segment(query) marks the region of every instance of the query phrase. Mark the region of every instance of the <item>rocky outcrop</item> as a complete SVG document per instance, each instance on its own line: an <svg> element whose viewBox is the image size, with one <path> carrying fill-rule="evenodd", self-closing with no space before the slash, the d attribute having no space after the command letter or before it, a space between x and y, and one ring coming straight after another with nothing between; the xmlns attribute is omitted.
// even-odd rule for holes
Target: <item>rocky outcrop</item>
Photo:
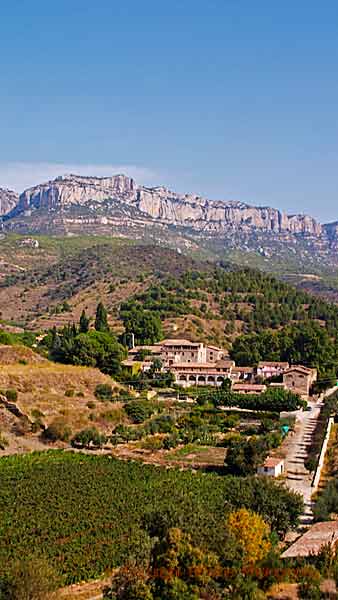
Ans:
<svg viewBox="0 0 338 600"><path fill-rule="evenodd" d="M323 230L329 240L337 240L338 238L338 221L337 221L323 225Z"/></svg>
<svg viewBox="0 0 338 600"><path fill-rule="evenodd" d="M13 191L6 189L0 188L0 216L5 215L8 213L17 205L19 198L18 194L17 194Z"/></svg>
<svg viewBox="0 0 338 600"><path fill-rule="evenodd" d="M101 208L107 218L120 216L124 211L136 221L148 220L169 225L184 227L197 231L219 234L235 229L246 231L256 229L274 233L287 232L321 236L322 226L309 216L301 215L288 215L276 209L267 207L255 207L238 201L216 201L189 194L177 194L164 187L155 187L151 188L137 185L132 178L121 175L103 178L72 175L65 175L54 180L31 188L22 193L17 205L7 218L33 215L36 210L52 213L56 212L61 213L75 209L85 208L87 212L94 214Z"/></svg>

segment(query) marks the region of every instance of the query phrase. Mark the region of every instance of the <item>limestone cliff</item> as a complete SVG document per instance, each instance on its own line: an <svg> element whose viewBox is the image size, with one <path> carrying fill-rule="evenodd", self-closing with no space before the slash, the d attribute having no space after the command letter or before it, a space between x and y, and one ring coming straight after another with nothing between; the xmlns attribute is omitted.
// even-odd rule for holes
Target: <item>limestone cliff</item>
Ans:
<svg viewBox="0 0 338 600"><path fill-rule="evenodd" d="M38 185L23 192L17 205L9 216L32 215L36 209L49 212L66 212L73 208L83 208L94 213L99 207L104 208L104 215L114 217L121 208L130 210L134 220L145 219L165 224L189 228L196 231L206 231L211 233L220 234L232 229L247 231L254 229L277 233L282 232L300 233L321 236L322 226L309 216L301 215L288 215L274 208L251 206L242 202L209 200L196 195L175 193L164 187L155 187L151 188L137 185L132 178L121 175L103 178L72 175L65 175L47 183Z"/></svg>
<svg viewBox="0 0 338 600"><path fill-rule="evenodd" d="M13 191L6 189L0 188L0 216L4 215L10 212L16 205L19 199L19 196Z"/></svg>

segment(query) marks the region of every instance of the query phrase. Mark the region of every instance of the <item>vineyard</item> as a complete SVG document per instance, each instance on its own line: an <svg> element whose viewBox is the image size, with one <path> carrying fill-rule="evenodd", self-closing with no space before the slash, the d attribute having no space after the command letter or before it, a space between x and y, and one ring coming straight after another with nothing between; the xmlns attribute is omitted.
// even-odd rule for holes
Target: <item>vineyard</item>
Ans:
<svg viewBox="0 0 338 600"><path fill-rule="evenodd" d="M225 512L240 506L246 506L261 513L276 531L283 532L296 524L302 505L299 497L272 482L255 478L223 477L213 474L197 474L190 471L164 470L152 466L120 461L113 458L52 451L44 453L2 458L0 464L0 577L13 559L34 555L45 556L64 577L65 584L100 576L104 572L121 564L128 558L140 559L147 556L155 527L176 525L191 533L193 539L206 548L215 549L221 546L224 533Z"/></svg>

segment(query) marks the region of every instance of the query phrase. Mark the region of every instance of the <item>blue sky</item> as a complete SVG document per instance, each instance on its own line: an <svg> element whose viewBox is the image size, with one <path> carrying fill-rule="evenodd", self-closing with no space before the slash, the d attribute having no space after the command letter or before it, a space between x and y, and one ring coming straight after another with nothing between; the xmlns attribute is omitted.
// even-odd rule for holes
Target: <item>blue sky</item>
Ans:
<svg viewBox="0 0 338 600"><path fill-rule="evenodd" d="M72 171L105 175L122 171L134 175L139 182L147 184L164 184L180 192L192 191L218 199L237 199L255 204L276 206L290 212L308 212L323 221L338 219L338 1L303 0L276 2L265 0L173 0L166 2L147 0L96 0L60 0L54 3L38 0L14 0L0 4L0 186L23 188L62 173Z"/></svg>

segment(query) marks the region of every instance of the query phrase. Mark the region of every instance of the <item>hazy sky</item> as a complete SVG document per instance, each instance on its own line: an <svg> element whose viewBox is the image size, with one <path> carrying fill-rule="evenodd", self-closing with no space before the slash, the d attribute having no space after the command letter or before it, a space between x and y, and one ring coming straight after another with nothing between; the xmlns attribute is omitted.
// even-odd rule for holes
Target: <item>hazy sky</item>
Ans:
<svg viewBox="0 0 338 600"><path fill-rule="evenodd" d="M180 192L192 191L218 199L237 199L256 204L276 206L291 212L309 212L322 221L338 219L338 0L285 0L278 2L267 0L142 0L98 0L94 2L86 0L12 0L0 4L0 185L20 190L31 185L69 171L106 175L123 171L145 184L164 184Z"/></svg>

